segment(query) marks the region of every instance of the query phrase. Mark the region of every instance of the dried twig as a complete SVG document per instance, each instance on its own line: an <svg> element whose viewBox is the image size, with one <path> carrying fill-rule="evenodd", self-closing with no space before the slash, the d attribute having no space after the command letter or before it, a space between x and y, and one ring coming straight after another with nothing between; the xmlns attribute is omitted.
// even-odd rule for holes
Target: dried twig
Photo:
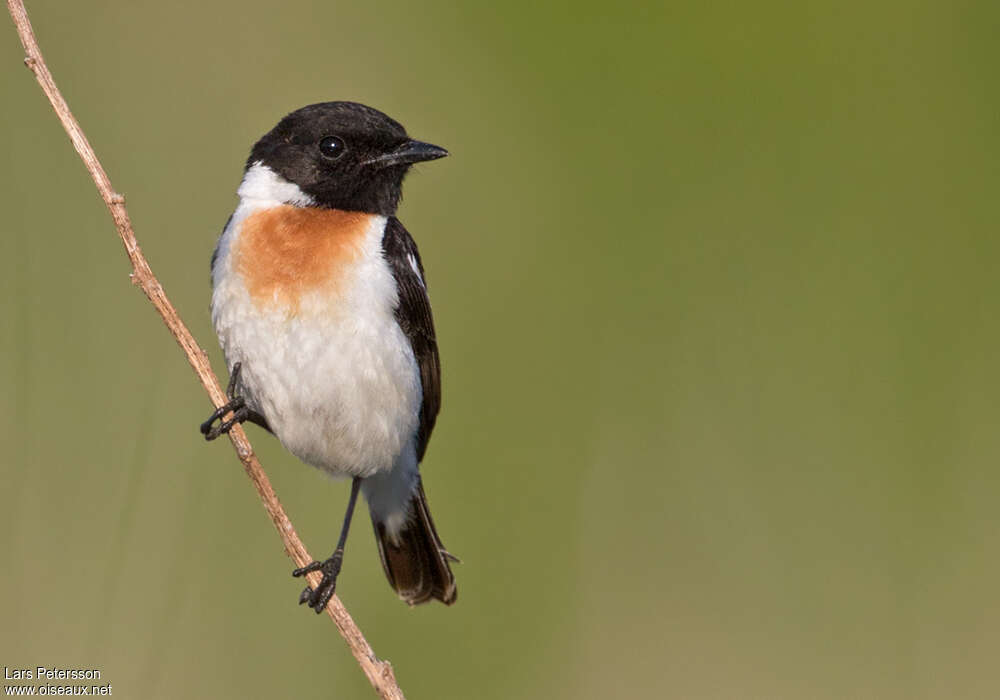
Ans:
<svg viewBox="0 0 1000 700"><path fill-rule="evenodd" d="M178 315L146 261L136 240L125 205L124 197L113 190L111 183L82 130L55 84L41 53L22 0L7 0L7 5L26 53L25 64L32 71L86 167L111 214L133 268L132 281L142 289L182 349L200 381L216 407L224 405L227 400L207 357ZM267 512L283 541L285 550L298 568L309 564L312 560L284 511L242 428L237 424L228 435ZM403 694L396 682L390 663L379 660L337 596L333 596L326 609L374 688L383 699L403 699ZM315 572L307 577L310 586L318 586L322 574Z"/></svg>

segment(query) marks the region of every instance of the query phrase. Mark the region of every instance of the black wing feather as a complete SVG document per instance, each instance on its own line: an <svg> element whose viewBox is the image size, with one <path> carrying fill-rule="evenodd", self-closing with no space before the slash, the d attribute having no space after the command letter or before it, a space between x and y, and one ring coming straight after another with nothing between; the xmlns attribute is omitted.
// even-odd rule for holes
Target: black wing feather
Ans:
<svg viewBox="0 0 1000 700"><path fill-rule="evenodd" d="M387 222L382 242L383 253L392 270L398 289L399 300L395 313L396 320L408 339L419 367L423 396L417 440L417 450L418 460L422 460L440 408L441 399L440 376L440 363L430 304L425 285L422 263L415 242L397 218L391 217ZM412 258L420 273L415 272L411 263Z"/></svg>

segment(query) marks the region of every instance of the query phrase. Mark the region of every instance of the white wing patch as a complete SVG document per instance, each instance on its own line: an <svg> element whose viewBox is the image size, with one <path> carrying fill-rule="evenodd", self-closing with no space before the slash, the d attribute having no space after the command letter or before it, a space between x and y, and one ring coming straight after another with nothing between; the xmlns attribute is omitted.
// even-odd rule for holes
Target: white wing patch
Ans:
<svg viewBox="0 0 1000 700"><path fill-rule="evenodd" d="M415 257L412 253L407 253L407 260L410 266L420 283L422 287L426 288L425 284L419 269L419 266Z"/></svg>

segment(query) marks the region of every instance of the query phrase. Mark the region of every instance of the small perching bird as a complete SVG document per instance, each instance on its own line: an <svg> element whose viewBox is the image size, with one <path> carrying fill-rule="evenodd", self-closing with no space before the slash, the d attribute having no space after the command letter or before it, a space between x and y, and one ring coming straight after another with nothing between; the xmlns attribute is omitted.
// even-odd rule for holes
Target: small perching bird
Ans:
<svg viewBox="0 0 1000 700"><path fill-rule="evenodd" d="M434 599L450 605L456 598L456 585L448 562L456 560L442 545L431 518L418 471L440 407L440 363L423 269L416 244L395 216L405 175L413 164L447 156L445 149L409 138L401 125L375 109L349 101L309 105L286 116L253 146L238 193L240 200L222 234L212 258L212 318L231 372L229 401L201 426L207 440L248 419L273 433L299 459L333 475L353 477L351 493L338 544L330 558L293 571L295 577L321 570L324 579L315 590L307 587L299 598L320 613L334 592L358 491L367 498L383 568L392 588L411 606Z"/></svg>

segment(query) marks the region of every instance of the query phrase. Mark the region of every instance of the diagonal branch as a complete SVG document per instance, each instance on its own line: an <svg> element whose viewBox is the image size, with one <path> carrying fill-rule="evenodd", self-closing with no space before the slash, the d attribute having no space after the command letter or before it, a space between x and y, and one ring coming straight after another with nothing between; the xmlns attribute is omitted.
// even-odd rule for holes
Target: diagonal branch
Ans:
<svg viewBox="0 0 1000 700"><path fill-rule="evenodd" d="M45 63L30 23L22 0L7 0L7 5L25 51L25 64L32 71L91 176L112 217L133 268L131 279L146 295L180 346L215 406L223 406L227 400L204 351L197 343L169 300L143 255L136 239L125 205L124 197L113 190L111 183L81 128L58 89ZM243 430L235 424L229 435L235 450L281 538L286 552L298 567L304 567L312 560L284 511ZM402 700L404 696L395 679L391 664L378 659L338 597L334 595L326 608L357 661L380 697L389 700ZM321 580L321 574L314 572L307 577L309 584L315 588Z"/></svg>

